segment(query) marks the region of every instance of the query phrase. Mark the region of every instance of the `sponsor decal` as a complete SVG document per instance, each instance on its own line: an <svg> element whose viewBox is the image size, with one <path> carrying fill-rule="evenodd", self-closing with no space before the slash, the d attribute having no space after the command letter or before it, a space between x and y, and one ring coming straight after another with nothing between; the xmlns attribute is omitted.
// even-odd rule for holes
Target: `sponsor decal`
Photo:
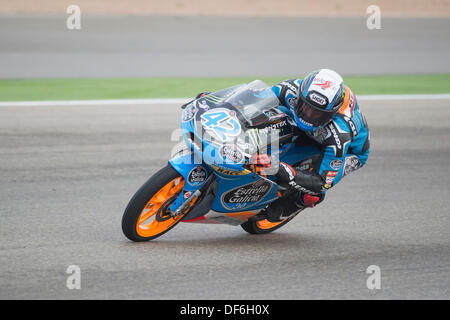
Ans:
<svg viewBox="0 0 450 320"><path fill-rule="evenodd" d="M240 163L243 161L244 157L242 153L238 149L235 145L229 144L225 144L227 145L222 146L219 151L220 155L231 161L236 163Z"/></svg>
<svg viewBox="0 0 450 320"><path fill-rule="evenodd" d="M260 136L259 129L255 128L253 128L246 131L246 135L248 136L249 140L253 146L257 147L261 145L262 143L262 141Z"/></svg>
<svg viewBox="0 0 450 320"><path fill-rule="evenodd" d="M276 131L278 132L283 126L287 125L287 121L285 120L281 120L283 121L279 121L261 129L259 129L259 133L262 134L267 134L272 131Z"/></svg>
<svg viewBox="0 0 450 320"><path fill-rule="evenodd" d="M314 125L306 121L299 117L297 118L301 121L300 122L308 126L313 127L314 127Z"/></svg>
<svg viewBox="0 0 450 320"><path fill-rule="evenodd" d="M191 170L188 176L187 180L189 184L194 186L202 184L206 179L207 175L206 169L201 166L197 166Z"/></svg>
<svg viewBox="0 0 450 320"><path fill-rule="evenodd" d="M236 171L224 169L213 165L210 165L214 170L222 174L227 175L236 176L241 175L245 175L251 173L251 171L246 169L241 171Z"/></svg>
<svg viewBox="0 0 450 320"><path fill-rule="evenodd" d="M299 185L293 180L288 183L291 187L292 187L299 191L301 191L308 194L315 195L317 194L313 192L300 185Z"/></svg>
<svg viewBox="0 0 450 320"><path fill-rule="evenodd" d="M203 101L199 101L198 104L199 107L204 110L209 110L210 107L209 106L206 102L206 100L201 100Z"/></svg>
<svg viewBox="0 0 450 320"><path fill-rule="evenodd" d="M322 88L323 89L331 88L330 87L334 84L330 81L326 80L326 81L320 78L315 77L313 84Z"/></svg>
<svg viewBox="0 0 450 320"><path fill-rule="evenodd" d="M271 126L268 127L271 129L279 129L286 125L287 123L287 121L285 120L281 120L283 121L280 121L271 125Z"/></svg>
<svg viewBox="0 0 450 320"><path fill-rule="evenodd" d="M292 84L288 82L283 81L281 84L281 85L285 85L286 86L295 93L297 90L297 88Z"/></svg>
<svg viewBox="0 0 450 320"><path fill-rule="evenodd" d="M227 192L222 196L221 200L224 207L231 210L236 209L240 209L251 206L262 200L268 193L270 191L272 184L268 181L264 179L261 179L253 183L238 187Z"/></svg>
<svg viewBox="0 0 450 320"><path fill-rule="evenodd" d="M325 79L319 76L316 76L313 81L312 84L313 86L317 86L323 89L324 90L330 89L332 90L336 90L338 85L338 84L335 83L329 80L325 80Z"/></svg>
<svg viewBox="0 0 450 320"><path fill-rule="evenodd" d="M338 159L334 160L330 162L330 167L335 170L339 170L340 169L343 162L342 160Z"/></svg>
<svg viewBox="0 0 450 320"><path fill-rule="evenodd" d="M362 166L361 162L358 157L354 155L354 156L347 157L345 160L343 175L346 175L358 169Z"/></svg>
<svg viewBox="0 0 450 320"><path fill-rule="evenodd" d="M187 199L191 196L192 192L190 191L186 191L188 192L185 192L183 196L185 200L186 199Z"/></svg>
<svg viewBox="0 0 450 320"><path fill-rule="evenodd" d="M205 100L207 100L209 102L213 104L218 104L222 103L225 99L222 97L218 97L212 94L208 94L210 95L205 96Z"/></svg>
<svg viewBox="0 0 450 320"><path fill-rule="evenodd" d="M194 117L198 110L193 103L191 103L183 110L182 121L185 122L191 121Z"/></svg>
<svg viewBox="0 0 450 320"><path fill-rule="evenodd" d="M320 95L315 93L311 93L309 96L309 99L314 102L322 106L323 106L327 104L327 99L324 97Z"/></svg>
<svg viewBox="0 0 450 320"><path fill-rule="evenodd" d="M357 131L356 127L354 123L351 119L350 117L346 116L344 116L344 119L348 124L352 132L352 136L355 137L357 135Z"/></svg>
<svg viewBox="0 0 450 320"><path fill-rule="evenodd" d="M286 172L287 172L289 176L289 180L293 180L295 177L294 170L288 165L282 162L281 163L281 164L284 168Z"/></svg>
<svg viewBox="0 0 450 320"><path fill-rule="evenodd" d="M336 171L329 171L326 176L326 184L323 186L327 189L330 188L338 172ZM328 188L327 186L328 184Z"/></svg>
<svg viewBox="0 0 450 320"><path fill-rule="evenodd" d="M341 141L340 140L334 125L330 125L329 127L334 138L336 143L336 145L338 149L342 149Z"/></svg>

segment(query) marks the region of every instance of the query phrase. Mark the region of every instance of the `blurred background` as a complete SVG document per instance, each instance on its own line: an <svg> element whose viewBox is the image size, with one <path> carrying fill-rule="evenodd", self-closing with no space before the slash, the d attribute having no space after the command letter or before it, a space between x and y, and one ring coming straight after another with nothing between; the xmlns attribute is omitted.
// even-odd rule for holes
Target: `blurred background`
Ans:
<svg viewBox="0 0 450 320"><path fill-rule="evenodd" d="M206 88L212 90L254 78L261 78L269 82L277 82L287 78L300 77L318 68L330 68L340 72L359 94L396 93L442 93L444 82L448 84L450 41L450 0L410 0L382 1L362 0L324 1L281 0L277 1L245 0L218 1L210 0L129 1L83 0L76 1L56 0L23 1L0 0L0 79L16 80L1 83L0 93L6 101L25 100L178 97L189 97ZM214 81L191 79L186 82L183 78L215 78ZM79 8L79 14L75 19L72 4ZM48 81L21 81L16 79L39 79ZM379 16L375 18L373 6L377 7ZM78 28L69 28L74 22L78 22Z"/></svg>
<svg viewBox="0 0 450 320"><path fill-rule="evenodd" d="M209 0L130 1L84 0L75 1L57 0L27 1L23 0L0 0L0 78L97 77L174 77L299 76L317 68L328 67L347 75L450 73L450 65L447 61L450 49L450 23L450 1L442 0L421 1L417 0L373 1L369 0L313 1L280 0L276 1L248 0L217 1ZM80 6L81 29L68 29L65 24L70 15L66 10L71 5ZM381 29L369 29L366 24L371 15L365 12L370 5L380 6Z"/></svg>

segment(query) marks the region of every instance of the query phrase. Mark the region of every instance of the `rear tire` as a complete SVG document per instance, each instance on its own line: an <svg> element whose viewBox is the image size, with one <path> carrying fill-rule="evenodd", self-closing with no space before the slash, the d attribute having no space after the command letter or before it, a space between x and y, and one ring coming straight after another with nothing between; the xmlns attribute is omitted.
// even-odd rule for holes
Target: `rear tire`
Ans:
<svg viewBox="0 0 450 320"><path fill-rule="evenodd" d="M154 239L162 235L171 229L182 220L183 215L172 218L164 214L166 210L183 189L184 181L180 174L169 164L160 170L144 183L132 198L126 208L122 218L122 230L125 236L129 239L136 242L147 241ZM152 218L153 222L147 222Z"/></svg>
<svg viewBox="0 0 450 320"><path fill-rule="evenodd" d="M247 232L251 234L266 234L274 231L280 228L286 224L296 216L300 211L293 215L293 216L281 221L277 223L273 223L267 220L268 219L257 221L250 220L240 225ZM296 166L300 165L303 160L302 161L295 163L293 167L295 168Z"/></svg>
<svg viewBox="0 0 450 320"><path fill-rule="evenodd" d="M279 222L273 223L269 221L266 219L257 221L251 220L241 224L241 227L247 232L251 234L266 234L274 231L280 228L286 224L296 216L296 215L293 216Z"/></svg>

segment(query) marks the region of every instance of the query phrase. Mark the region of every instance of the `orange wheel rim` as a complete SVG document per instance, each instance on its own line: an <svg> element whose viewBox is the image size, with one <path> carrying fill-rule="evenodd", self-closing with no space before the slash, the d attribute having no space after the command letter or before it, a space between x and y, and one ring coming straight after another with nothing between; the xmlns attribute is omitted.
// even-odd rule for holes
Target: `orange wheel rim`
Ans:
<svg viewBox="0 0 450 320"><path fill-rule="evenodd" d="M179 221L184 215L180 215L175 217L167 217L159 218L157 217L160 213L161 206L167 202L171 198L178 194L182 189L184 185L184 181L180 176L167 184L156 193L149 201L141 212L136 224L136 230L139 236L146 237L151 237L167 230Z"/></svg>
<svg viewBox="0 0 450 320"><path fill-rule="evenodd" d="M261 229L270 229L277 226L286 221L287 220L283 220L279 222L271 222L266 219L265 220L261 220L256 222L257 227L259 227Z"/></svg>

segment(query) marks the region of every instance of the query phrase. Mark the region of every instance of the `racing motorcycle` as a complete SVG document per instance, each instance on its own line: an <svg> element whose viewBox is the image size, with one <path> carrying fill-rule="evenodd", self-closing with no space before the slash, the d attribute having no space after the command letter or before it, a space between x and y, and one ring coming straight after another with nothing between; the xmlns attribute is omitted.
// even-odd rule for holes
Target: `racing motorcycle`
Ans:
<svg viewBox="0 0 450 320"><path fill-rule="evenodd" d="M235 226L240 226L247 232L253 234L266 234L278 229L293 219L302 209L283 220L278 222L271 222L264 217L264 209L272 202L281 197L284 189L274 181L273 175L280 160L295 167L302 165L301 161L320 153L316 146L302 146L297 135L294 135L295 123L289 109L279 105L279 100L269 87L262 81L256 80L250 83L237 85L214 93L205 94L182 107L181 130L186 147L169 160L168 164L144 183L128 203L122 218L122 230L126 237L133 241L147 241L159 237L181 222L204 223L223 223Z"/></svg>

